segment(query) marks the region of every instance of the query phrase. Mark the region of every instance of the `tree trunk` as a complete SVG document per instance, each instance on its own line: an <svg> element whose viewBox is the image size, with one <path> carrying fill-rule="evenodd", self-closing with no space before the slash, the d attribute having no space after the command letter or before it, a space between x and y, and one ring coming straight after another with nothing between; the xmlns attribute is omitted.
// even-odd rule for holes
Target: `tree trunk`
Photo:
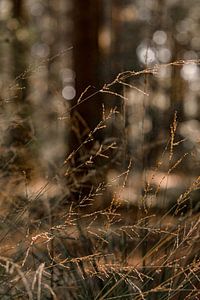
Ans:
<svg viewBox="0 0 200 300"><path fill-rule="evenodd" d="M82 99L83 99L97 91L100 85L99 54L98 39L101 11L101 1L97 0L96 1L90 0L75 0L74 9L74 68L76 76L75 85L77 98L72 102L72 106L76 105L78 99L88 86L92 87L83 95ZM72 109L72 120L76 118L76 134L74 131L71 136L71 140L73 149L83 141L85 137L84 133L87 134L92 130L93 130L100 120L102 115L102 103L99 95L91 98L83 103L78 105L75 109Z"/></svg>

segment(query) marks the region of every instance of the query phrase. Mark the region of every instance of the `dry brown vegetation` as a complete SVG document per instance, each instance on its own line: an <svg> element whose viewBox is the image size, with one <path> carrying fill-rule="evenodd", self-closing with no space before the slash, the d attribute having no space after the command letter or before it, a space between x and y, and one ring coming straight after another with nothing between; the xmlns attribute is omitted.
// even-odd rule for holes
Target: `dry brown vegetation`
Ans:
<svg viewBox="0 0 200 300"><path fill-rule="evenodd" d="M126 299L200 299L200 282L199 235L200 225L198 197L199 197L200 178L198 174L199 160L199 140L192 149L184 152L179 149L186 140L177 138L178 114L174 111L174 117L168 129L168 136L160 142L153 144L142 142L142 148L138 149L138 156L132 158L126 151L126 136L107 139L101 143L95 139L96 132L106 129L111 119L122 122L124 115L115 108L106 111L102 106L102 119L93 131L88 132L78 148L68 155L62 165L57 168L56 176L46 178L40 174L37 160L29 156L29 146L34 139L34 133L22 123L15 123L5 130L7 139L1 149L1 218L0 299ZM148 91L129 82L136 77L157 76L161 69L178 68L186 64L195 64L199 65L199 61L184 61L180 60L164 65L157 65L139 72L129 71L121 73L111 82L106 84L88 98L82 94L76 105L86 101L94 101L97 94L101 93L121 98L125 110L126 108L127 92L119 93L115 91L115 85L121 85L128 90L133 89L148 99ZM138 158L157 145L161 147L158 158L154 163L154 168L147 169L145 165L139 170L134 168ZM179 172L185 161L193 162L196 169L192 176ZM69 115L71 108L59 117L60 120L70 122ZM15 141L8 150L11 140ZM78 161L73 158L79 153ZM21 76L27 76L28 72ZM86 147L92 142L92 146Z"/></svg>

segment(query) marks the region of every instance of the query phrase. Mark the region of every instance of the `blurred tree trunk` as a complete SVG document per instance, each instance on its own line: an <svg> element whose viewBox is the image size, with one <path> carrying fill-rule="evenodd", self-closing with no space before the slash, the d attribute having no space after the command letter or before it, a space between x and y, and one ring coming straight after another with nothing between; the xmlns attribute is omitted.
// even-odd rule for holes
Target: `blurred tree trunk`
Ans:
<svg viewBox="0 0 200 300"><path fill-rule="evenodd" d="M16 80L16 84L17 84L16 88L18 89L17 102L16 100L18 113L23 116L24 116L25 111L29 108L27 106L25 110L25 101L27 93L27 89L28 85L27 82L27 78L23 75L25 71L26 73L27 67L27 40L23 38L23 29L26 29L27 25L27 16L25 12L24 4L25 4L23 0L13 0L12 2L13 6L13 10L12 14L14 19L16 22L16 28L13 43L13 75ZM20 37L18 34L19 30L22 32Z"/></svg>
<svg viewBox="0 0 200 300"><path fill-rule="evenodd" d="M76 105L79 98L86 88L90 86L89 90L81 97L84 99L96 92L102 85L105 78L101 78L103 73L107 80L111 80L106 73L111 66L111 61L114 64L112 70L109 70L109 74L111 78L111 72L115 76L122 70L121 61L118 56L119 49L112 50L120 45L116 45L116 40L120 43L119 39L116 38L118 28L114 21L112 27L115 37L114 45L108 50L107 54L103 53L101 46L101 41L99 46L99 33L102 28L103 16L104 16L103 1L99 0L94 1L90 0L83 1L79 0L75 0L74 7L74 68L76 75L75 86L77 98L72 103L72 107ZM72 150L76 149L85 138L91 130L93 130L102 118L102 104L104 104L107 111L115 107L121 112L123 109L123 101L118 97L114 96L97 94L74 108L71 113L74 131L71 135L70 141ZM115 131L109 129L113 128L113 122L111 128L106 130L106 136L113 137L119 136L119 132L118 124L114 124L118 127ZM105 131L96 134L96 139L102 141L105 137ZM122 89L115 86L114 88L116 92L123 93ZM110 5L110 18L112 18L111 7L115 7L115 4ZM109 65L105 65L103 64L109 60Z"/></svg>
<svg viewBox="0 0 200 300"><path fill-rule="evenodd" d="M10 103L9 109L10 113L9 117L11 120L9 127L5 133L4 140L4 145L12 150L15 154L15 158L12 162L11 166L13 174L15 170L16 172L21 173L22 170L29 173L30 169L29 163L31 155L29 151L27 146L31 139L31 126L28 118L31 111L30 108L30 103L27 102L27 93L28 83L26 71L27 71L27 53L28 41L24 33L27 29L28 24L26 12L24 7L25 3L23 0L12 0L12 12L13 26L11 30L13 30L13 39L11 47L12 55L12 72L14 80L13 90L14 94L14 101Z"/></svg>
<svg viewBox="0 0 200 300"><path fill-rule="evenodd" d="M69 152L71 153L77 149L79 149L72 158L71 165L73 168L75 176L75 182L78 183L77 190L77 196L74 198L80 197L82 191L82 197L88 195L92 187L96 188L101 181L105 181L106 173L105 167L107 166L109 160L99 155L91 165L85 163L91 155L98 151L100 144L104 143L108 129L103 129L97 130L93 135L89 142L80 146L88 137L89 133L95 129L98 124L102 119L103 105L109 100L103 94L98 93L93 96L103 85L103 63L100 59L105 60L105 55L102 55L102 50L99 44L99 35L104 16L103 1L99 0L74 0L74 42L73 46L74 56L74 68L76 77L75 81L76 99L72 101L71 120L71 131L69 139ZM108 154L110 161L114 155L112 151L103 154ZM88 96L89 98L81 103ZM111 108L110 103L107 108ZM90 85L90 89L86 90Z"/></svg>
<svg viewBox="0 0 200 300"><path fill-rule="evenodd" d="M105 75L105 68L110 67L103 64L112 56L109 44L106 54L103 50L102 43L105 43L100 38L100 34L103 29L102 25L104 18L104 12L103 1L99 0L75 0L74 3L74 60L76 99L72 101L71 108L71 131L69 139L69 153L75 152L71 160L71 165L77 187L76 193L80 199L80 191L82 191L82 196L88 195L92 187L97 187L102 182L106 182L107 171L110 169L115 169L117 165L122 165L121 152L120 146L122 143L121 116L114 114L106 124L106 128L98 130L93 133L89 142L83 144L88 137L89 133L95 129L98 123L102 120L103 106L104 105L106 116L114 107L122 112L122 102L120 98L115 96L98 93L104 82L103 74ZM92 163L88 164L85 162L100 149L101 144L104 156L97 155ZM110 19L112 16L110 7L106 7L106 12L110 14ZM113 141L116 143L116 149L109 148ZM116 75L114 70L111 71Z"/></svg>
<svg viewBox="0 0 200 300"><path fill-rule="evenodd" d="M168 120L168 122L172 122L174 115L175 111L177 112L177 116L179 121L182 122L184 121L186 117L184 111L184 96L187 88L187 84L184 80L181 75L181 68L177 68L176 66L172 68L171 77L171 87L170 102L171 116L169 111L170 120ZM174 32L175 31L171 30L171 48L172 56L171 61L177 61L182 59L182 54L184 50L184 46L180 43L178 42ZM185 11L183 7L178 5L174 5L169 12L168 12L171 17L171 19L169 22L169 26L173 29L176 23L174 22L176 16L180 18L181 13L182 14L186 12Z"/></svg>
<svg viewBox="0 0 200 300"><path fill-rule="evenodd" d="M71 129L69 139L69 153L71 153L77 149L76 154L72 157L71 166L74 170L75 174L76 182L78 182L78 188L77 195L75 198L80 197L80 191L84 195L86 195L93 184L91 179L83 179L89 177L90 167L85 165L81 168L76 168L87 160L91 150L95 143L96 137L100 138L100 134L95 135L94 140L87 143L80 147L83 142L88 136L89 133L95 128L102 118L102 95L97 94L96 96L78 104L77 102L80 97L84 99L97 91L100 84L99 69L99 55L98 36L102 9L101 0L92 1L94 0L76 0L73 2L74 12L74 34L73 43L74 59L75 83L76 97L71 104ZM81 96L81 95L90 85L90 88Z"/></svg>
<svg viewBox="0 0 200 300"><path fill-rule="evenodd" d="M78 99L88 86L92 87L83 95L82 99L83 99L97 91L100 85L99 69L99 57L98 36L102 11L101 2L100 0L92 1L94 0L75 0L74 3L74 68L76 76L75 85L77 98L72 102L72 106L76 105ZM89 131L93 130L100 120L102 115L102 108L101 97L98 95L86 101L82 104L79 104L76 108L72 110L72 120L76 122L75 131L77 132L72 132L71 139L71 145L73 149L81 143L89 132Z"/></svg>

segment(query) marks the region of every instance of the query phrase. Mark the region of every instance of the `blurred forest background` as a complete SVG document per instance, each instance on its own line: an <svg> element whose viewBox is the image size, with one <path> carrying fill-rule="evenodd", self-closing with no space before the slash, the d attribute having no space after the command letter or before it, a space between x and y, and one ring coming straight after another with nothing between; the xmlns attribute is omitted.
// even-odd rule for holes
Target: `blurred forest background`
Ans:
<svg viewBox="0 0 200 300"><path fill-rule="evenodd" d="M102 113L107 114L113 109L119 111L118 116L114 113L109 120L105 130L97 130L93 144L74 159L71 165L77 167L83 159L87 161L92 147L97 149L101 143L108 146L107 152L115 159L101 159L98 163L99 169L106 164L106 169L101 172L101 180L118 176L121 172L127 170L128 163L132 160L133 176L127 181L124 198L129 201L137 201L143 183L147 181L152 171L163 161L154 183L156 185L173 164L169 160L170 147L164 151L170 138L170 127L176 114L178 124L175 141L180 142L174 149L174 162L187 153L188 155L174 171L173 179L168 181L168 188L183 190L199 171L200 91L199 76L200 26L199 22L200 8L198 0L186 1L180 0L127 0L123 1L91 0L78 1L0 0L1 37L0 42L0 63L1 67L0 82L1 89L0 124L1 162L1 196L8 199L16 193L24 193L24 180L36 180L41 185L52 178L54 183L62 182L66 168L63 163L67 156L81 144L89 132L95 128L102 118ZM76 183L75 193L82 190L81 184L77 184L80 178L76 176L65 176ZM117 150L109 149L108 144L114 142L117 146ZM139 74L132 73L153 67L153 69ZM82 170L88 174L86 164ZM110 86L103 86L112 82ZM123 74L117 78L118 73Z"/></svg>
<svg viewBox="0 0 200 300"><path fill-rule="evenodd" d="M200 121L200 71L199 67L200 41L200 0L10 0L0 0L0 230L0 299L6 299L148 299L199 299L199 253Z"/></svg>

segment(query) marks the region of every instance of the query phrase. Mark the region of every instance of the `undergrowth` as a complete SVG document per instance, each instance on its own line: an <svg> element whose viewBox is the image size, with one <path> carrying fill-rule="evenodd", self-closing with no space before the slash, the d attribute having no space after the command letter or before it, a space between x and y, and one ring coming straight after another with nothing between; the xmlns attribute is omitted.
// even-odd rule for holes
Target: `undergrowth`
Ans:
<svg viewBox="0 0 200 300"><path fill-rule="evenodd" d="M170 199L167 183L170 177L186 158L194 156L194 149L179 154L179 148L186 140L177 139L178 113L174 111L174 116L159 156L149 177L145 165L140 172L140 193L134 203L128 203L125 192L129 181L134 179L135 158L126 153L125 137L110 137L101 142L95 140L96 132L106 129L111 122L123 120L124 115L114 107L108 111L102 106L102 119L94 129L90 131L78 147L69 154L53 178L44 180L39 188L35 188L34 193L29 193L31 180L22 169L13 169L13 156L8 154L8 150L2 148L3 153L1 161L1 212L0 299L91 299L95 300L112 299L157 299L161 300L200 299L200 277L199 237L200 221L197 202L191 202L200 185L200 178L198 174L181 193L175 196L175 201ZM99 90L89 96L84 97L88 89L82 95L75 105L58 118L62 121L69 118L70 111L85 101L94 101L97 94L107 94L121 99L125 108L127 99L124 94L116 92L115 85L128 89L133 89L147 97L149 93L129 82L137 76L155 76L161 69L170 67L177 68L186 64L199 64L199 61L177 61L166 65L157 65L139 72L129 71L121 73L110 83L106 84ZM161 207L159 203L164 181L166 185L164 192L165 205ZM119 171L112 176L107 176L111 166ZM161 169L163 173L155 186L155 178ZM14 181L9 183L11 172L14 172ZM16 196L15 191L19 185L23 187ZM74 161L77 152L84 154ZM118 167L124 158L123 170ZM88 150L87 145L92 142L92 146ZM30 139L24 148L30 145ZM26 71L23 76L28 76Z"/></svg>

